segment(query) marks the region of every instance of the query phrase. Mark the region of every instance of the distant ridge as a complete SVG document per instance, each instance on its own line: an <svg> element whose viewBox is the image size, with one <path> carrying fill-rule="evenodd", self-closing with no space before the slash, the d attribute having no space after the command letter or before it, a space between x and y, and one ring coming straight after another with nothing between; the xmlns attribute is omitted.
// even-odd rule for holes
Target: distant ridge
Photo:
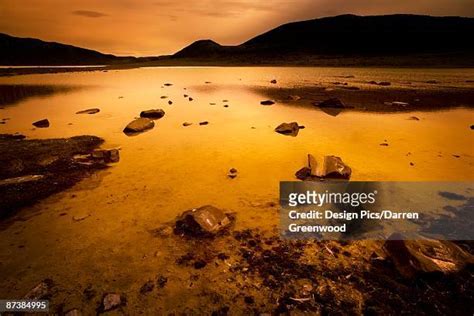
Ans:
<svg viewBox="0 0 474 316"><path fill-rule="evenodd" d="M38 39L14 37L6 34L0 33L0 65L93 65L119 63L127 63L136 61L136 57L118 57L113 55L100 53L96 51L58 43L54 42L46 42Z"/></svg>
<svg viewBox="0 0 474 316"><path fill-rule="evenodd" d="M474 18L460 17L439 17L403 14L371 16L360 16L347 14L284 24L236 46L223 46L210 39L199 40L169 56L147 57L120 57L74 46L28 38L20 38L0 33L0 65L118 65L139 66L172 65L292 65L355 66L393 66L474 67L474 43L471 39L474 33Z"/></svg>
<svg viewBox="0 0 474 316"><path fill-rule="evenodd" d="M190 45L173 55L173 58L190 58L203 60L211 58L225 60L239 60L258 63L275 60L284 62L293 59L308 60L309 57L322 57L326 58L337 57L354 57L358 58L423 56L427 55L446 58L462 59L474 65L474 41L470 40L474 33L474 18L456 17L436 17L421 15L396 14L392 15L368 16L343 15L285 24L253 38L237 46L222 46L210 40L198 41Z"/></svg>

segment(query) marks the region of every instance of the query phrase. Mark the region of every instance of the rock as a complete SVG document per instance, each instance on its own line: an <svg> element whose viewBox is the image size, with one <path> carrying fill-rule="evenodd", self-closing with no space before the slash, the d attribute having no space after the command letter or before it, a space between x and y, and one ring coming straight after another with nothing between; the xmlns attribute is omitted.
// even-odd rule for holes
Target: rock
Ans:
<svg viewBox="0 0 474 316"><path fill-rule="evenodd" d="M27 293L23 298L25 299L38 300L48 298L51 294L51 290L53 286L54 285L52 280L50 279L45 279L38 284Z"/></svg>
<svg viewBox="0 0 474 316"><path fill-rule="evenodd" d="M415 116L412 116L408 118L408 120L412 120L419 121L420 119L419 118Z"/></svg>
<svg viewBox="0 0 474 316"><path fill-rule="evenodd" d="M159 98L164 99L168 98L168 96L162 96Z"/></svg>
<svg viewBox="0 0 474 316"><path fill-rule="evenodd" d="M212 105L216 105L216 103L214 102L212 102L208 104Z"/></svg>
<svg viewBox="0 0 474 316"><path fill-rule="evenodd" d="M237 169L233 168L232 167L229 171L228 176L229 178L234 179L236 176L237 178L237 171L238 173Z"/></svg>
<svg viewBox="0 0 474 316"><path fill-rule="evenodd" d="M297 101L301 99L301 97L297 95L290 95L289 94L288 99L292 101Z"/></svg>
<svg viewBox="0 0 474 316"><path fill-rule="evenodd" d="M18 133L14 133L16 134L0 134L0 140L11 140L9 139L20 140L25 139L26 137L25 135Z"/></svg>
<svg viewBox="0 0 474 316"><path fill-rule="evenodd" d="M100 110L99 108L90 108L92 109L88 109L76 112L76 114L95 114L101 111Z"/></svg>
<svg viewBox="0 0 474 316"><path fill-rule="evenodd" d="M28 176L23 176L11 178L4 179L0 180L0 186L9 185L13 185L20 184L28 182L33 182L38 181L44 178L46 176L42 175L26 175Z"/></svg>
<svg viewBox="0 0 474 316"><path fill-rule="evenodd" d="M173 103L170 99L168 102L169 105L172 105Z"/></svg>
<svg viewBox="0 0 474 316"><path fill-rule="evenodd" d="M81 316L83 315L81 311L78 309L72 309L68 311L63 315L66 316Z"/></svg>
<svg viewBox="0 0 474 316"><path fill-rule="evenodd" d="M99 312L105 312L116 309L117 308L126 304L126 299L119 294L115 293L108 293L103 296L102 303L100 307L99 308Z"/></svg>
<svg viewBox="0 0 474 316"><path fill-rule="evenodd" d="M204 268L207 264L204 260L196 260L194 263L194 268L196 269L200 269Z"/></svg>
<svg viewBox="0 0 474 316"><path fill-rule="evenodd" d="M188 122L184 122L182 125L186 127L192 125L193 123Z"/></svg>
<svg viewBox="0 0 474 316"><path fill-rule="evenodd" d="M157 281L157 286L160 288L164 288L164 287L168 281L168 278L164 276L160 275L158 275L157 278L156 283Z"/></svg>
<svg viewBox="0 0 474 316"><path fill-rule="evenodd" d="M210 123L207 121L203 121L198 123L200 124L198 125L207 125Z"/></svg>
<svg viewBox="0 0 474 316"><path fill-rule="evenodd" d="M308 167L303 167L295 173L296 178L300 180L306 180L311 177L311 169Z"/></svg>
<svg viewBox="0 0 474 316"><path fill-rule="evenodd" d="M189 101L193 101L193 98L191 97L188 98Z"/></svg>
<svg viewBox="0 0 474 316"><path fill-rule="evenodd" d="M345 108L345 106L341 100L337 98L331 98L316 104L320 107L325 108Z"/></svg>
<svg viewBox="0 0 474 316"><path fill-rule="evenodd" d="M390 145L386 142L382 143L380 143L380 146L388 146Z"/></svg>
<svg viewBox="0 0 474 316"><path fill-rule="evenodd" d="M317 180L323 178L350 179L352 171L350 167L345 164L340 157L334 156L324 156L322 164L318 164L315 158L310 154L308 154L308 165L302 168L295 173L296 178L303 180Z"/></svg>
<svg viewBox="0 0 474 316"><path fill-rule="evenodd" d="M391 102L386 102L383 104L388 105L402 107L410 106L409 105L409 103L405 102L398 101L395 101Z"/></svg>
<svg viewBox="0 0 474 316"><path fill-rule="evenodd" d="M411 236L409 240L405 240L407 236L397 233L393 233L385 243L383 247L389 258L393 263L398 272L404 277L411 278L421 274L440 274L444 275L458 272L468 265L474 264L474 256L468 253L451 241L430 239L419 236L415 241Z"/></svg>
<svg viewBox="0 0 474 316"><path fill-rule="evenodd" d="M42 128L46 128L50 126L50 123L48 119L45 119L37 121L33 123L32 123L35 127Z"/></svg>
<svg viewBox="0 0 474 316"><path fill-rule="evenodd" d="M286 135L293 136L293 137L297 136L299 131L300 127L297 122L293 122L289 123L283 123L278 126L275 128L275 132Z"/></svg>
<svg viewBox="0 0 474 316"><path fill-rule="evenodd" d="M73 216L73 218L72 218L74 222L79 222L84 220L92 216L89 214L85 214L81 215Z"/></svg>
<svg viewBox="0 0 474 316"><path fill-rule="evenodd" d="M170 83L165 83L164 86L171 86L174 84Z"/></svg>
<svg viewBox="0 0 474 316"><path fill-rule="evenodd" d="M261 101L260 104L263 105L267 106L275 104L275 102L271 100L263 100L265 101Z"/></svg>
<svg viewBox="0 0 474 316"><path fill-rule="evenodd" d="M189 96L186 94L184 94L183 97L186 98Z"/></svg>
<svg viewBox="0 0 474 316"><path fill-rule="evenodd" d="M153 121L147 118L138 118L128 124L123 131L126 134L133 134L143 132L145 131L153 128L155 124Z"/></svg>
<svg viewBox="0 0 474 316"><path fill-rule="evenodd" d="M204 236L212 236L222 231L231 224L231 219L221 210L211 205L207 205L184 212L176 221L174 232L178 235L185 235L197 237Z"/></svg>
<svg viewBox="0 0 474 316"><path fill-rule="evenodd" d="M270 83L275 84L278 82L276 81L278 80L274 79L270 81Z"/></svg>
<svg viewBox="0 0 474 316"><path fill-rule="evenodd" d="M340 178L349 179L352 171L350 167L345 164L340 157L334 156L324 156L323 161L322 167L318 175L320 177Z"/></svg>
<svg viewBox="0 0 474 316"><path fill-rule="evenodd" d="M221 101L224 103L226 103L230 101L226 99L225 99Z"/></svg>
<svg viewBox="0 0 474 316"><path fill-rule="evenodd" d="M223 107L228 108L230 106L228 105L223 105Z"/></svg>
<svg viewBox="0 0 474 316"><path fill-rule="evenodd" d="M474 125L471 125L470 128L472 130L474 130Z"/></svg>
<svg viewBox="0 0 474 316"><path fill-rule="evenodd" d="M378 85L383 86L390 86L391 84L392 83L385 81L381 81L383 82L379 82Z"/></svg>
<svg viewBox="0 0 474 316"><path fill-rule="evenodd" d="M149 280L140 288L140 294L145 294L150 292L154 289L154 285L155 286L153 281Z"/></svg>
<svg viewBox="0 0 474 316"><path fill-rule="evenodd" d="M152 109L150 110L143 111L140 113L140 117L145 118L154 119L158 119L162 118L165 114L164 110L162 109Z"/></svg>
<svg viewBox="0 0 474 316"><path fill-rule="evenodd" d="M114 163L119 162L120 158L119 150L117 149L95 149L90 155L90 157L94 160L99 160L100 162L107 163Z"/></svg>

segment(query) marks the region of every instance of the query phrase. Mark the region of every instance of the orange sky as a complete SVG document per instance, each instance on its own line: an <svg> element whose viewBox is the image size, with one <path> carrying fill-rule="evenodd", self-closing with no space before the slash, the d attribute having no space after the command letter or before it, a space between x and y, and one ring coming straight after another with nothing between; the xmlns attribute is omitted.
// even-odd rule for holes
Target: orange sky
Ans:
<svg viewBox="0 0 474 316"><path fill-rule="evenodd" d="M84 0L0 0L0 32L23 37L32 37L50 41L56 41L119 55L149 56L173 53L196 40L210 38L222 44L232 45L241 43L254 36L286 22L349 13L365 15L374 14L407 13L438 15L451 15L474 16L474 0L268 0L264 1L254 0Z"/></svg>

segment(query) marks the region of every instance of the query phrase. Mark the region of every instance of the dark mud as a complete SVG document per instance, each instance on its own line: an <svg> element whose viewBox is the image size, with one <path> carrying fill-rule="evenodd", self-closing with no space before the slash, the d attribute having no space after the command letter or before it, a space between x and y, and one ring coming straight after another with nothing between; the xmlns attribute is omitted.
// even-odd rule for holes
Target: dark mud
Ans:
<svg viewBox="0 0 474 316"><path fill-rule="evenodd" d="M101 138L93 136L80 136L64 139L50 139L40 140L16 139L3 135L0 139L0 181L7 179L35 175L40 176L39 180L0 185L0 219L5 217L21 207L31 204L38 200L70 187L94 171L106 167L102 164L95 163L89 164L80 163L72 158L77 154L87 154L104 142Z"/></svg>
<svg viewBox="0 0 474 316"><path fill-rule="evenodd" d="M474 89L468 88L452 88L440 87L437 89L391 88L365 88L357 90L353 90L343 87L335 86L328 90L327 87L319 86L314 87L299 87L289 88L267 87L256 87L251 89L255 92L270 99L276 100L277 103L292 106L301 106L319 108L316 104L331 98L337 98L341 100L346 108L338 109L338 113L342 111L350 111L386 113L420 111L433 111L461 107L466 107L470 108L474 107ZM405 106L386 103L400 102L409 103ZM297 101L293 101L290 96L296 95L301 98Z"/></svg>

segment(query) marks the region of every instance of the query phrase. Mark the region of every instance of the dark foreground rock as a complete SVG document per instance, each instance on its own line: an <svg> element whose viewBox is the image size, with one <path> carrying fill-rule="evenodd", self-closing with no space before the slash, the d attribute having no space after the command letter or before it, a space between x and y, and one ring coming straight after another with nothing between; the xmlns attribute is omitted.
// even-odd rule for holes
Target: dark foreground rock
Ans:
<svg viewBox="0 0 474 316"><path fill-rule="evenodd" d="M165 115L165 111L162 109L152 109L150 110L143 111L140 113L140 117L145 118L155 119L159 119L163 117Z"/></svg>
<svg viewBox="0 0 474 316"><path fill-rule="evenodd" d="M184 235L196 237L208 237L213 236L221 232L231 224L231 218L221 210L211 205L207 205L184 212L176 221L174 232L178 235Z"/></svg>
<svg viewBox="0 0 474 316"><path fill-rule="evenodd" d="M303 180L317 180L325 178L340 179L350 179L352 173L352 169L347 165L343 162L341 158L336 156L324 156L321 164L318 164L316 158L312 155L308 153L308 161L307 165L299 170L295 174L296 178Z"/></svg>
<svg viewBox="0 0 474 316"><path fill-rule="evenodd" d="M334 108L343 109L346 107L342 101L340 99L336 98L332 98L328 99L318 103L316 103L316 105L322 108Z"/></svg>
<svg viewBox="0 0 474 316"><path fill-rule="evenodd" d="M140 133L148 130L153 128L155 124L152 119L146 118L138 118L128 124L123 131L124 133L128 135L132 135Z"/></svg>
<svg viewBox="0 0 474 316"><path fill-rule="evenodd" d="M393 263L398 272L403 276L407 278L412 278L418 275L425 274L439 274L446 275L459 272L467 266L474 264L474 256L464 251L461 247L450 241L429 239L405 240L407 237L395 232L384 244L384 248L387 253L389 258Z"/></svg>
<svg viewBox="0 0 474 316"><path fill-rule="evenodd" d="M0 181L8 182L0 187L0 218L23 206L29 205L37 200L70 187L81 179L89 175L96 170L105 168L107 166L101 163L82 164L73 159L77 155L90 155L104 140L94 136L79 136L65 139L20 140L12 139L0 139L0 148L2 148L2 155L0 155Z"/></svg>

